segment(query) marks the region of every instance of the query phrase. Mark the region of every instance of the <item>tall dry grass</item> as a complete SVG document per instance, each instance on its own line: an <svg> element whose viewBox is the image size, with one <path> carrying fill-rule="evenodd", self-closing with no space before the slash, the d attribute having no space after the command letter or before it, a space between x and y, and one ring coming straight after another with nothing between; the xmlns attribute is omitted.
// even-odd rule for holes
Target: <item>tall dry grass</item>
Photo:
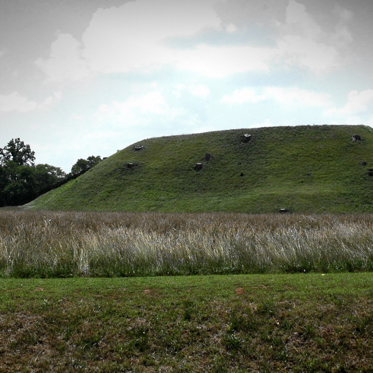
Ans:
<svg viewBox="0 0 373 373"><path fill-rule="evenodd" d="M132 213L63 212L0 211L0 277L43 277L175 275L231 273L279 273L319 271L325 272L346 271L371 271L373 267L373 215L256 215L217 213L193 214Z"/></svg>

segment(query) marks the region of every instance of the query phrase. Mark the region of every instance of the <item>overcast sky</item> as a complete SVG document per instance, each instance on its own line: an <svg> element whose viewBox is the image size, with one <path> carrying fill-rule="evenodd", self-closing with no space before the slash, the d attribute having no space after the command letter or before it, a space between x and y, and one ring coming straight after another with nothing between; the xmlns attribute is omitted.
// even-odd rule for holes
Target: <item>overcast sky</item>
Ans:
<svg viewBox="0 0 373 373"><path fill-rule="evenodd" d="M47 163L69 171L78 158L86 158L91 155L110 156L118 150L144 138L239 128L312 124L364 124L373 126L373 50L371 43L373 32L373 2L368 0L64 0L0 0L0 147L4 147L11 139L19 137L35 150L37 163Z"/></svg>

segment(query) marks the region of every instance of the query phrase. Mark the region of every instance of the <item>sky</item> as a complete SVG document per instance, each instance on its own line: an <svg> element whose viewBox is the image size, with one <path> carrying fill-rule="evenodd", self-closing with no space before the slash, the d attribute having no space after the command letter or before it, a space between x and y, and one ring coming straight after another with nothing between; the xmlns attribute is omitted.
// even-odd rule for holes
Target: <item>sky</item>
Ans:
<svg viewBox="0 0 373 373"><path fill-rule="evenodd" d="M373 33L373 2L368 0L64 0L0 0L0 147L4 147L12 138L20 138L35 151L36 163L46 163L70 172L72 165L80 158L95 156L107 157L132 144L146 138L230 129L312 124L364 124L373 127L373 49L370 44Z"/></svg>

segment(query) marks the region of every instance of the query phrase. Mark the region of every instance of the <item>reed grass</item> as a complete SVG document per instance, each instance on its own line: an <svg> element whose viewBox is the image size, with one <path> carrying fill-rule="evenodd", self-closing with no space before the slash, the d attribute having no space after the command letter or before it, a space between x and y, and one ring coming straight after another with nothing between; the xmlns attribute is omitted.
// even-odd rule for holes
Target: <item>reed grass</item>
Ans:
<svg viewBox="0 0 373 373"><path fill-rule="evenodd" d="M75 277L79 276L102 277L170 275L317 272L371 271L373 267L373 215L368 214L324 215L275 214L259 215L220 213L183 214L159 213L53 212L49 211L0 211L0 277Z"/></svg>

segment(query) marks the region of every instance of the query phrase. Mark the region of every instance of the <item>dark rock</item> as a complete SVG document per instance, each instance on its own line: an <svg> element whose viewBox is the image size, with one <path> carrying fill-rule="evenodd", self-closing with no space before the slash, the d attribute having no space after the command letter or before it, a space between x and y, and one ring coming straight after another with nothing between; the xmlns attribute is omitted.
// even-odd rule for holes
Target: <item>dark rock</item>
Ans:
<svg viewBox="0 0 373 373"><path fill-rule="evenodd" d="M368 177L369 176L373 176L373 169L368 169L367 172Z"/></svg>
<svg viewBox="0 0 373 373"><path fill-rule="evenodd" d="M365 166L367 165L367 162L363 161L364 162L360 162L360 165Z"/></svg>
<svg viewBox="0 0 373 373"><path fill-rule="evenodd" d="M137 151L141 150L145 147L142 145L135 145L134 150Z"/></svg>
<svg viewBox="0 0 373 373"><path fill-rule="evenodd" d="M136 164L134 163L128 163L127 166L129 169L135 168L136 166Z"/></svg>
<svg viewBox="0 0 373 373"><path fill-rule="evenodd" d="M360 135L354 134L353 136L352 134L351 141L352 142L358 142L363 141L363 140Z"/></svg>
<svg viewBox="0 0 373 373"><path fill-rule="evenodd" d="M210 153L206 153L205 157L205 161L210 161L211 159L211 154Z"/></svg>
<svg viewBox="0 0 373 373"><path fill-rule="evenodd" d="M242 142L246 143L250 141L252 137L252 135L250 134L246 134L242 135Z"/></svg>
<svg viewBox="0 0 373 373"><path fill-rule="evenodd" d="M289 210L285 208L281 208L279 211L279 213L283 214L284 213L290 213L290 211Z"/></svg>
<svg viewBox="0 0 373 373"><path fill-rule="evenodd" d="M203 167L203 164L201 163L196 163L195 168L196 171L200 171Z"/></svg>
<svg viewBox="0 0 373 373"><path fill-rule="evenodd" d="M312 176L312 173L308 172L310 173L307 173L307 176L310 177Z"/></svg>
<svg viewBox="0 0 373 373"><path fill-rule="evenodd" d="M240 175L242 177L245 175L242 171Z"/></svg>

